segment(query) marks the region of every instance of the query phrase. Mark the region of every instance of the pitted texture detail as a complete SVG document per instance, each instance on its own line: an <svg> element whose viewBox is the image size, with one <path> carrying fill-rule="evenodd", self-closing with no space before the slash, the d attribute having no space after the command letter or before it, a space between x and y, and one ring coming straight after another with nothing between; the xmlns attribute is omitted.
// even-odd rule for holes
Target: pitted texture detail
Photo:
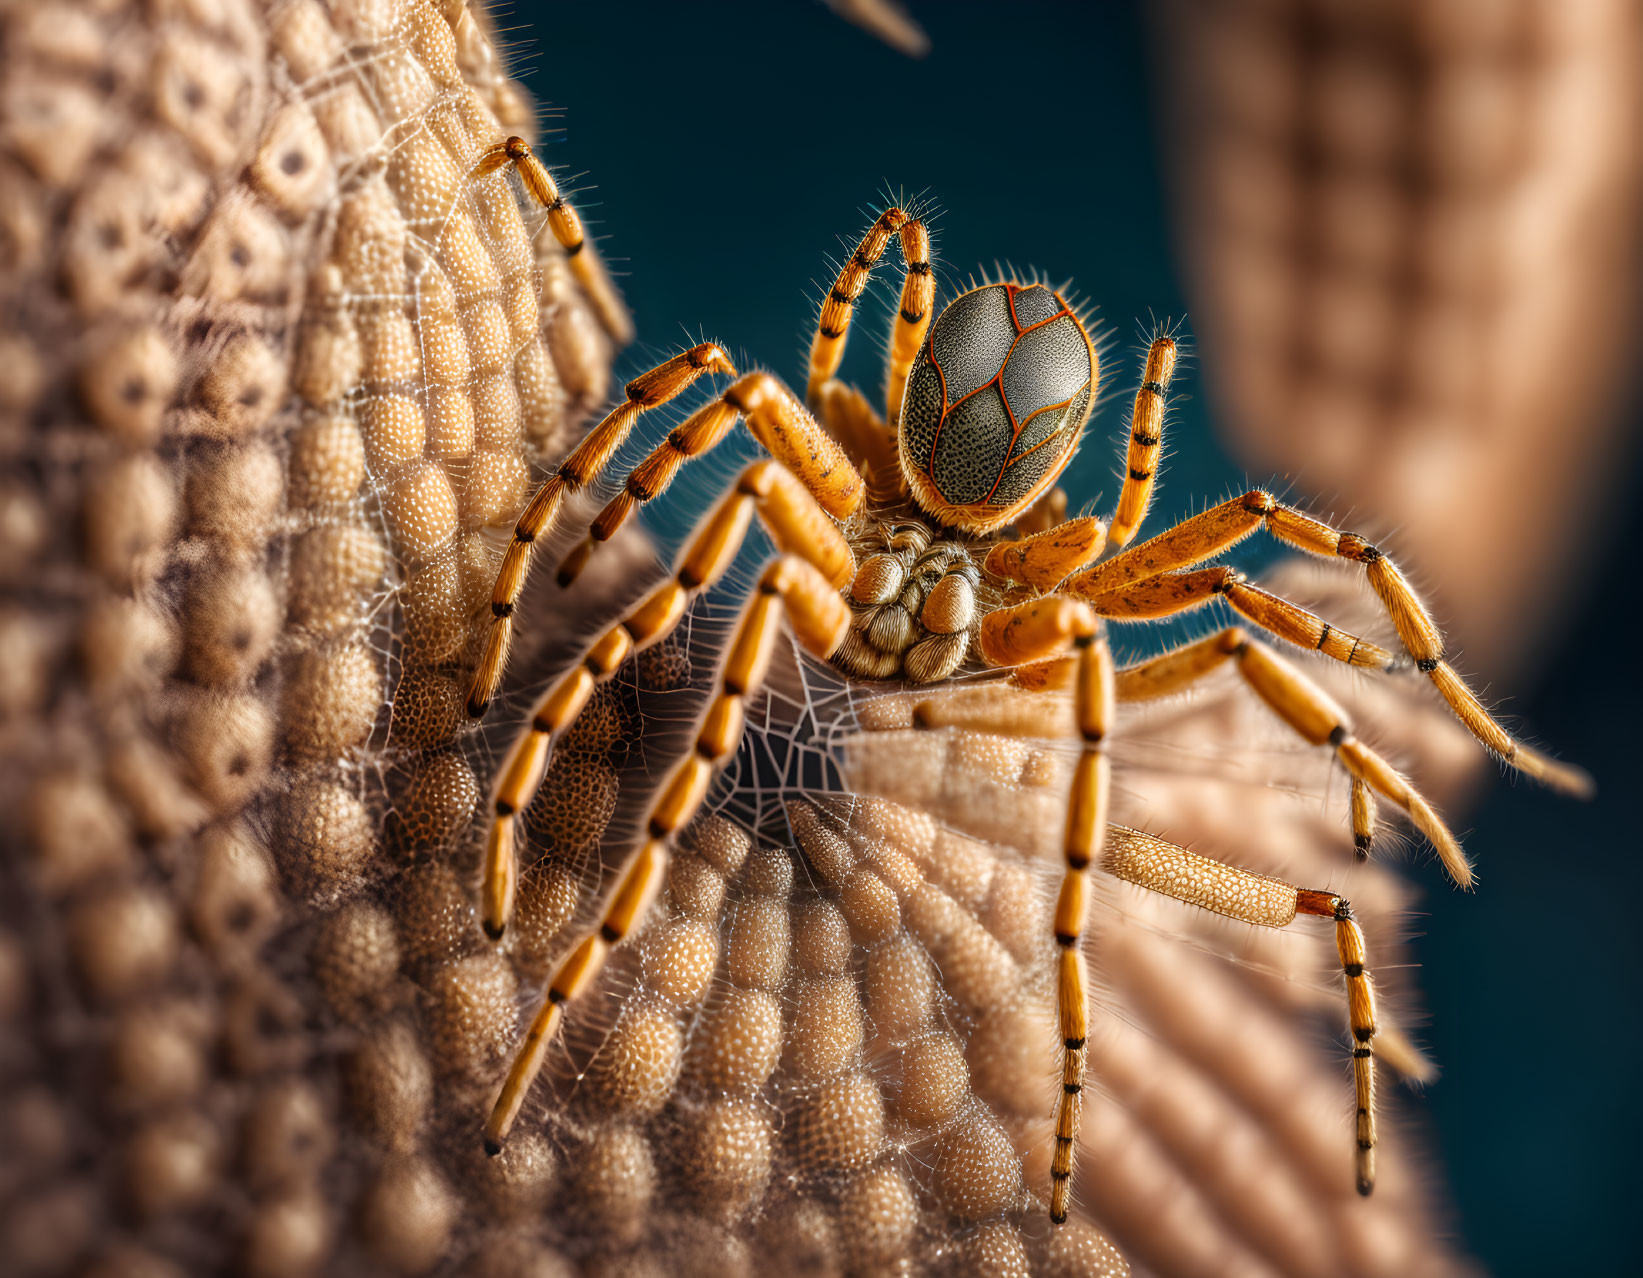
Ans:
<svg viewBox="0 0 1643 1278"><path fill-rule="evenodd" d="M13 1272L346 1272L368 1257L404 1272L456 1259L486 1226L461 1224L471 1183L486 1203L516 1203L534 1190L495 1187L432 1139L474 1076L486 1077L514 1025L517 978L510 957L478 952L462 872L452 868L480 791L471 765L451 746L462 721L448 698L496 563L484 528L516 517L532 460L561 449L578 413L603 397L611 346L508 176L467 181L484 146L531 127L533 111L500 67L480 6L409 0L139 5L65 4L7 11L0 165L0 267L8 289L1 378L0 608L0 794L26 827L5 836L27 888L0 903L4 1090L33 1107L25 1142L0 1141L0 1251ZM558 879L532 898L538 945L575 906ZM505 1168L507 1186L536 1185L544 1156L523 1148Z"/></svg>
<svg viewBox="0 0 1643 1278"><path fill-rule="evenodd" d="M931 474L938 489L949 502L966 505L987 501L998 480L995 457L1010 455L1016 428L998 386L985 385L951 407L940 424L932 458Z"/></svg>
<svg viewBox="0 0 1643 1278"><path fill-rule="evenodd" d="M954 299L938 317L913 364L900 426L906 464L932 482L934 495L952 507L1009 506L1025 498L1048 475L1059 470L1088 411L1096 374L1094 355L1080 323L1060 296L1042 285L999 283L974 288Z"/></svg>

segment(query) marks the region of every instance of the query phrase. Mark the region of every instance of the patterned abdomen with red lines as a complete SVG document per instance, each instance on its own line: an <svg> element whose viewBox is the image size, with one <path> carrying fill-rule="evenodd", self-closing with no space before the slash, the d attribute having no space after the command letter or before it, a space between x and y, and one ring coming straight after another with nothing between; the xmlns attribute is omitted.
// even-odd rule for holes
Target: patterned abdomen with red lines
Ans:
<svg viewBox="0 0 1643 1278"><path fill-rule="evenodd" d="M899 428L901 466L918 504L948 525L967 530L996 525L1002 508L1024 507L1050 486L1071 458L1098 387L1100 362L1084 324L1060 294L1044 285L1004 282L971 289L951 302L935 320L908 379Z"/></svg>

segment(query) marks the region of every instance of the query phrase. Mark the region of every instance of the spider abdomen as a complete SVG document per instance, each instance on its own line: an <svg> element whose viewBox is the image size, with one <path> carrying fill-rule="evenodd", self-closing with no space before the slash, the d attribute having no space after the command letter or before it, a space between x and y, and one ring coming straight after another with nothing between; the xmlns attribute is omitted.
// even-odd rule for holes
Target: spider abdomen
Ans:
<svg viewBox="0 0 1643 1278"><path fill-rule="evenodd" d="M1046 286L1008 282L977 287L959 296L937 317L916 359L908 382L900 419L900 447L903 472L919 505L945 523L968 531L986 531L1008 523L1044 491L1069 461L1091 407L1099 376L1098 357L1082 323L1061 295Z"/></svg>

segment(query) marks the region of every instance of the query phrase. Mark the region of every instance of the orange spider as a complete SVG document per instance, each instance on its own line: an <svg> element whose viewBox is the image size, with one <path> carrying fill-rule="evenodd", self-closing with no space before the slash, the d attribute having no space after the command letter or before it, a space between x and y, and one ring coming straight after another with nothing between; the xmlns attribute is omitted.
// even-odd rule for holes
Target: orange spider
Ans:
<svg viewBox="0 0 1643 1278"><path fill-rule="evenodd" d="M691 753L676 764L649 811L647 837L622 871L599 923L557 966L484 1131L488 1150L500 1151L570 1001L589 988L610 950L631 934L662 886L672 843L742 739L745 708L761 687L784 616L803 647L853 678L937 683L969 664L1011 672L1012 688L987 680L920 704L916 723L1031 734L1043 718L1021 712L1020 698L1070 686L1080 749L1067 802L1062 885L1053 916L1064 1089L1057 1110L1050 1216L1066 1219L1084 1073L1088 978L1081 949L1091 868L1250 924L1282 928L1302 914L1332 918L1347 987L1357 1103L1357 1186L1367 1195L1374 1184L1374 996L1362 934L1345 899L1234 868L1106 821L1110 777L1105 743L1115 704L1174 694L1230 659L1252 690L1307 743L1330 746L1351 776L1353 840L1363 856L1375 835L1377 794L1399 806L1431 841L1457 884L1471 883L1470 864L1438 814L1386 761L1356 738L1345 713L1301 671L1238 626L1115 671L1103 626L1169 617L1222 599L1258 630L1353 667L1387 670L1394 654L1252 584L1229 566L1199 567L1258 530L1306 553L1359 564L1409 655L1479 741L1517 769L1570 793L1588 788L1585 775L1523 746L1498 725L1447 661L1439 628L1391 559L1369 542L1252 489L1129 549L1150 502L1176 345L1168 335L1153 340L1131 414L1126 475L1113 519L1058 517L1066 501L1052 486L1076 450L1099 387L1099 359L1084 322L1057 290L1012 278L966 290L936 316L929 236L922 222L893 207L879 216L843 268L821 309L804 404L774 375L737 372L720 346L704 342L634 379L617 406L560 465L521 514L492 593L494 621L470 690L469 713L481 716L499 684L533 545L554 528L566 497L599 477L643 411L670 401L707 373L735 379L641 462L559 569L566 584L639 505L661 496L684 463L718 445L740 419L769 456L750 465L690 536L673 575L604 635L538 702L494 783L481 912L487 934L500 939L510 917L517 875L514 820L536 794L554 741L574 720L599 682L678 626L693 596L713 585L733 561L756 514L778 547L738 622ZM889 347L886 417L836 377L854 307L891 238L898 237L906 274ZM478 176L515 162L529 191L569 228L575 220L526 144L513 138L480 162Z"/></svg>

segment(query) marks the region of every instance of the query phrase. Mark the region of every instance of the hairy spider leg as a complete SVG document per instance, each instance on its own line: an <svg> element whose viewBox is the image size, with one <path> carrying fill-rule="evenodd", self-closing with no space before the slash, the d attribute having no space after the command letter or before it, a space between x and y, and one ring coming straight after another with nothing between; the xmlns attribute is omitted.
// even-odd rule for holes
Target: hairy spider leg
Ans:
<svg viewBox="0 0 1643 1278"><path fill-rule="evenodd" d="M1114 825L1109 828L1101 867L1116 878L1242 922L1281 930L1302 915L1326 917L1335 920L1337 952L1346 981L1356 1104L1356 1182L1359 1193L1366 1196L1373 1192L1376 1135L1374 1052L1372 1042L1378 1028L1373 984L1368 971L1364 936L1346 900L1330 892L1304 889L1189 852L1152 835Z"/></svg>
<svg viewBox="0 0 1643 1278"><path fill-rule="evenodd" d="M1069 795L1064 849L1065 869L1053 919L1058 947L1058 1022L1062 1036L1063 1068L1052 1163L1051 1216L1058 1223L1066 1218L1083 1085L1087 1028L1088 975L1079 946L1088 911L1088 869L1093 863L1119 878L1245 922L1284 928L1299 914L1325 915L1337 921L1337 945L1347 977L1357 1105L1357 1179L1361 1194L1372 1190L1375 1131L1372 1038L1376 1030L1373 990L1366 972L1363 937L1345 901L1329 893L1304 890L1192 854L1155 838L1105 823L1110 773L1104 746L1114 704L1173 692L1236 655L1247 680L1273 709L1304 737L1334 744L1349 769L1390 796L1419 798L1379 757L1352 738L1343 713L1297 672L1232 630L1116 675L1092 609L1072 599L1050 597L996 610L984 619L980 641L983 657L997 666L1052 660L1071 642L1076 656L1054 660L1054 668L1072 673L1074 720L1082 746ZM981 685L917 703L912 716L917 727L962 727L1010 735L1049 736L1062 721L1047 699L1004 686Z"/></svg>
<svg viewBox="0 0 1643 1278"><path fill-rule="evenodd" d="M899 312L893 328L887 360L886 419L892 431L898 423L906 380L929 324L935 291L929 234L922 221L910 218L900 207L893 207L880 214L845 263L822 306L810 353L806 400L814 407L819 403L824 385L835 376L842 360L854 308L891 236L898 235L905 269Z"/></svg>
<svg viewBox="0 0 1643 1278"><path fill-rule="evenodd" d="M527 730L515 740L499 773L493 793L482 884L481 926L493 940L501 938L511 916L518 875L515 821L533 799L547 768L553 742L576 720L597 685L610 679L630 656L658 642L674 630L695 595L711 587L727 569L743 541L750 520L756 513L780 552L804 558L812 574L836 593L854 576L855 558L840 531L804 485L777 461L766 459L751 464L695 531L673 577L649 593L641 603L589 648L581 661L564 674L534 706Z"/></svg>
<svg viewBox="0 0 1643 1278"><path fill-rule="evenodd" d="M723 441L738 420L743 420L759 445L795 475L829 514L842 521L862 506L865 483L840 447L778 378L763 372L751 372L738 379L717 398L676 427L661 444L629 473L621 490L594 519L587 536L567 553L555 577L561 587L568 587L581 574L599 542L608 541L637 508L664 494L685 462L706 453Z"/></svg>
<svg viewBox="0 0 1643 1278"><path fill-rule="evenodd" d="M522 592L536 541L552 532L558 520L565 497L594 481L626 440L640 414L672 400L707 372L735 376L735 369L721 347L705 342L664 362L626 384L625 399L592 430L538 490L520 516L494 582L491 604L492 620L486 644L471 681L466 707L470 717L482 717L501 682L511 641L513 613Z"/></svg>
<svg viewBox="0 0 1643 1278"><path fill-rule="evenodd" d="M1098 559L1107 543L1108 530L1099 518L1083 516L1061 522L1017 540L998 543L987 554L983 567L989 575L1010 581L1022 583L1042 592L1051 591L1068 576Z"/></svg>
<svg viewBox="0 0 1643 1278"><path fill-rule="evenodd" d="M1434 684L1459 719L1480 742L1514 768L1563 792L1585 797L1593 791L1590 778L1579 768L1558 762L1515 740L1496 722L1446 659L1442 635L1427 609L1390 558L1358 534L1343 531L1278 501L1264 490L1253 490L1189 519L1071 579L1068 591L1090 601L1103 615L1164 616L1201 603L1200 591L1217 586L1208 576L1181 574L1146 593L1141 586L1220 554L1256 531L1265 530L1282 542L1317 557L1345 559L1359 564L1416 665ZM1338 654L1345 639L1334 628L1279 598L1248 586L1231 569L1221 571L1219 590L1249 619L1290 639L1286 631L1239 606L1240 597L1279 615L1278 621L1311 636L1316 622L1316 648L1349 664L1386 667L1391 657L1364 659L1370 646L1355 638L1345 657ZM1164 606L1171 591L1183 591L1181 608ZM1151 612L1123 612L1143 598Z"/></svg>
<svg viewBox="0 0 1643 1278"><path fill-rule="evenodd" d="M469 181L477 181L513 164L531 198L546 211L550 229L566 255L573 273L585 291L603 328L617 345L624 345L633 338L632 320L598 253L587 244L580 217L560 191L551 174L524 139L513 136L486 149L469 173Z"/></svg>
<svg viewBox="0 0 1643 1278"><path fill-rule="evenodd" d="M1062 1093L1058 1100L1052 1168L1051 1221L1066 1221L1087 1061L1089 979L1081 943L1088 915L1090 865L1103 853L1110 786L1110 766L1105 743L1114 703L1113 666L1109 652L1092 619L1091 633L1077 635L1074 711L1081 748L1070 793L1063 845L1065 870L1054 913L1054 937L1059 948L1057 992L1058 1016L1063 1051Z"/></svg>
<svg viewBox="0 0 1643 1278"><path fill-rule="evenodd" d="M812 407L818 419L862 472L870 500L876 505L896 505L909 499L909 489L899 461L899 446L896 435L859 389L834 377L823 383Z"/></svg>
<svg viewBox="0 0 1643 1278"><path fill-rule="evenodd" d="M701 721L692 751L675 767L649 810L646 840L623 869L596 929L583 938L556 967L483 1130L486 1152L498 1155L543 1064L568 1003L591 988L611 949L631 935L643 921L664 882L675 835L699 810L715 774L736 750L743 733L747 701L763 685L784 615L804 648L825 660L841 641L849 621L848 609L836 587L804 557L785 553L766 566L739 621L720 672L719 689ZM723 571L738 550L742 535L724 537L726 521L715 515L706 526L701 567ZM745 533L751 499L738 491L740 533Z"/></svg>
<svg viewBox="0 0 1643 1278"><path fill-rule="evenodd" d="M1058 1224L1066 1221L1087 1061L1089 977L1081 946L1089 899L1088 871L1101 856L1110 788L1110 763L1105 746L1115 699L1113 663L1093 610L1077 601L1052 596L993 611L983 620L980 642L983 658L1000 667L1055 656L1072 646L1074 726L1081 746L1069 793L1063 843L1064 871L1052 923L1057 947L1057 1009L1062 1051L1062 1088L1056 1111L1050 1216ZM915 722L926 723L915 706Z"/></svg>
<svg viewBox="0 0 1643 1278"><path fill-rule="evenodd" d="M1108 541L1117 550L1128 545L1144 520L1149 506L1161 453L1167 394L1178 358L1177 344L1171 337L1161 336L1154 339L1148 351L1142 381L1132 405L1130 434L1126 462L1127 469L1115 511L1110 523Z"/></svg>
<svg viewBox="0 0 1643 1278"><path fill-rule="evenodd" d="M1367 782L1354 775L1351 779L1350 802L1351 825L1353 830L1355 858L1361 862L1367 861L1377 826L1377 802Z"/></svg>
<svg viewBox="0 0 1643 1278"><path fill-rule="evenodd" d="M1098 613L1117 621L1140 621L1172 616L1201 607L1220 597L1252 623L1298 647L1311 650L1355 668L1388 669L1394 655L1371 642L1331 624L1303 608L1250 583L1242 572L1223 565L1185 572L1163 574L1088 600Z"/></svg>
<svg viewBox="0 0 1643 1278"><path fill-rule="evenodd" d="M1351 777L1354 846L1359 859L1365 858L1376 829L1375 791L1403 810L1437 850L1447 872L1460 887L1472 887L1473 870L1458 841L1426 799L1383 758L1355 737L1349 716L1325 692L1291 664L1235 626L1117 672L1116 693L1119 702L1143 702L1183 691L1231 658L1240 676L1264 703L1298 735L1314 746L1329 744Z"/></svg>
<svg viewBox="0 0 1643 1278"><path fill-rule="evenodd" d="M1082 746L1069 795L1064 849L1065 869L1053 919L1058 947L1058 1022L1062 1034L1063 1066L1052 1168L1051 1217L1058 1223L1066 1219L1083 1084L1087 1033L1088 975L1079 946L1088 911L1088 868L1096 862L1115 877L1242 921L1274 928L1286 927L1300 913L1334 918L1337 946L1347 983L1356 1098L1357 1187L1366 1196L1373 1189L1375 1136L1373 1037L1377 1029L1373 988L1367 973L1363 935L1344 900L1330 893L1302 889L1193 854L1148 835L1104 823L1111 776L1104 745L1115 703L1156 698L1181 690L1230 658L1263 701L1299 735L1315 744L1331 744L1352 776L1404 808L1439 848L1452 872L1471 873L1458 846L1426 801L1387 763L1353 736L1347 715L1308 679L1236 627L1116 673L1091 606L1053 595L998 609L984 618L978 642L983 658L995 666L1037 666L1036 687L1051 686L1061 672L1072 675L1074 720ZM1046 699L1008 686L980 685L916 703L912 719L920 728L959 727L1012 735L1051 736L1062 722ZM1071 659L1058 656L1070 642L1076 653Z"/></svg>

